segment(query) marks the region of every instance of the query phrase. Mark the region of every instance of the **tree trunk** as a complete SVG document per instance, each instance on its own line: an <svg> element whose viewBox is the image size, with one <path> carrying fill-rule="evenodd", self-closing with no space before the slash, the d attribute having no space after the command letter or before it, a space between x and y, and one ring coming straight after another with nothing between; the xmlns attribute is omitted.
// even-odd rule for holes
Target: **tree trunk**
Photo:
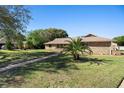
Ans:
<svg viewBox="0 0 124 93"><path fill-rule="evenodd" d="M78 53L76 56L76 60L79 60L80 58Z"/></svg>
<svg viewBox="0 0 124 93"><path fill-rule="evenodd" d="M73 55L74 59L75 60L79 60L80 58L79 54L75 54Z"/></svg>

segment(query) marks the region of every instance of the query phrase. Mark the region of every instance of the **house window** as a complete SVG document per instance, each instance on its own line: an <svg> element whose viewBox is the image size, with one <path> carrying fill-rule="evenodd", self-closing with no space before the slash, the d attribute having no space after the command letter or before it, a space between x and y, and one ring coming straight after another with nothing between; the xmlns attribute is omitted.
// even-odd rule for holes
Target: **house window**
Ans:
<svg viewBox="0 0 124 93"><path fill-rule="evenodd" d="M62 44L58 44L57 47L58 48L63 48L63 45Z"/></svg>
<svg viewBox="0 0 124 93"><path fill-rule="evenodd" d="M49 47L52 47L52 45L49 45Z"/></svg>
<svg viewBox="0 0 124 93"><path fill-rule="evenodd" d="M57 44L57 48L60 48L59 44L58 46Z"/></svg>
<svg viewBox="0 0 124 93"><path fill-rule="evenodd" d="M63 45L60 45L60 48L63 48Z"/></svg>

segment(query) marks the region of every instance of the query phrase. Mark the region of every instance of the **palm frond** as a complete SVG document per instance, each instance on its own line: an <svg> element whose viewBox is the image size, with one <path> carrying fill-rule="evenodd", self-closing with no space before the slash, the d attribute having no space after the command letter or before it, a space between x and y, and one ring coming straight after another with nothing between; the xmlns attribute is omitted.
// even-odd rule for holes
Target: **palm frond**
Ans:
<svg viewBox="0 0 124 93"><path fill-rule="evenodd" d="M81 54L79 53L83 54L87 52L89 54L91 54L92 50L89 48L87 44L82 42L82 39L78 37L79 38L74 39L70 38L71 39L66 41L70 43L65 47L64 46L63 52L67 53L71 53L72 55L75 54Z"/></svg>

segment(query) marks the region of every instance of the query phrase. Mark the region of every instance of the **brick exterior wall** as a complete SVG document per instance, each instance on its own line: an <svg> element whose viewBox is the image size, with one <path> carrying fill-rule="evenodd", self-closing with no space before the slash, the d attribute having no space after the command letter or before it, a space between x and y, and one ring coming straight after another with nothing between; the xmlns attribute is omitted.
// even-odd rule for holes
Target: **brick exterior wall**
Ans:
<svg viewBox="0 0 124 93"><path fill-rule="evenodd" d="M90 47L93 52L93 54L98 55L110 55L110 50L111 42L89 42L87 43L89 47ZM45 49L55 49L59 50L57 49L63 49L61 48L56 48L59 46L57 45L45 45Z"/></svg>
<svg viewBox="0 0 124 93"><path fill-rule="evenodd" d="M110 55L110 47L90 47L93 52L93 54L98 55Z"/></svg>
<svg viewBox="0 0 124 93"><path fill-rule="evenodd" d="M56 45L45 45L45 49L57 49Z"/></svg>
<svg viewBox="0 0 124 93"><path fill-rule="evenodd" d="M93 54L98 55L110 55L110 50L111 42L89 42L87 43L89 47L90 47L93 52Z"/></svg>
<svg viewBox="0 0 124 93"><path fill-rule="evenodd" d="M110 47L111 46L111 42L88 42L88 44L87 42L88 46L92 46L103 47Z"/></svg>

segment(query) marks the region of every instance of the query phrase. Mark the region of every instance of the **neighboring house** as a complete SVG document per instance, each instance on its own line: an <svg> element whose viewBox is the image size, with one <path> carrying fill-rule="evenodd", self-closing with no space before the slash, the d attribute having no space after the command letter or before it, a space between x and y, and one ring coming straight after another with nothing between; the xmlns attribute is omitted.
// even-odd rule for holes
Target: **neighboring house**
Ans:
<svg viewBox="0 0 124 93"><path fill-rule="evenodd" d="M7 40L3 37L1 38L0 39L0 49L7 49L5 47L6 41ZM12 42L13 46L14 49L16 44L16 43Z"/></svg>
<svg viewBox="0 0 124 93"><path fill-rule="evenodd" d="M0 41L0 49L2 49L2 48L5 44L6 40L5 42L5 38L1 38Z"/></svg>
<svg viewBox="0 0 124 93"><path fill-rule="evenodd" d="M117 50L118 48L117 44L112 42L112 40L107 38L100 37L92 34L89 34L85 36L80 37L82 38L82 42L85 42L90 47L93 52L93 54L100 55L111 55L113 50ZM57 38L52 41L45 43L45 49L61 49L68 44L69 44L68 40L72 40L69 38Z"/></svg>

